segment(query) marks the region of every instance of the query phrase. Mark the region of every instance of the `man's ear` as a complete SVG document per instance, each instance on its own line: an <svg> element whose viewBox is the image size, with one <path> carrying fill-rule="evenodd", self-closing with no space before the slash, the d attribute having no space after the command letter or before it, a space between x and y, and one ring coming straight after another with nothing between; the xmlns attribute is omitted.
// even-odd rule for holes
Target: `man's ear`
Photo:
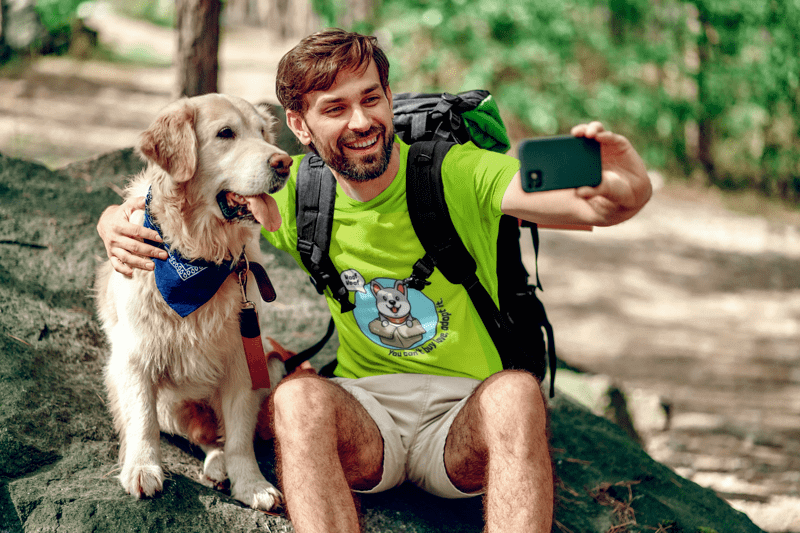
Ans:
<svg viewBox="0 0 800 533"><path fill-rule="evenodd" d="M286 109L286 121L287 125L303 145L308 146L312 141L310 131L301 113L293 110Z"/></svg>

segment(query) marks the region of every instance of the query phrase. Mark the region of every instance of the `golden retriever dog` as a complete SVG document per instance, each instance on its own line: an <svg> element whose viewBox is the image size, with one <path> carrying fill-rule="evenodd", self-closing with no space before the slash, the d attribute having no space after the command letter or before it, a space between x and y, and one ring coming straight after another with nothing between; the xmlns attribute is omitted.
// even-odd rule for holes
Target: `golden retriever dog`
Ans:
<svg viewBox="0 0 800 533"><path fill-rule="evenodd" d="M245 270L241 285L235 265L259 263L261 256L258 240L260 224L273 231L282 223L274 200L268 195L282 188L288 176L291 157L273 145L275 119L266 107L256 107L237 97L215 94L180 100L168 106L142 135L137 149L148 161L148 167L128 184L126 197L147 196L147 210L135 212L130 220L159 230L170 255L169 261L156 260L156 272L137 269L131 277L115 272L108 261L98 269L95 289L98 314L112 349L104 374L112 416L120 439L121 482L126 491L138 498L152 496L163 489L164 473L161 466L160 431L185 436L206 451L202 475L218 485L228 477L232 496L255 509L270 510L281 503L281 493L262 476L255 457L254 440L258 413L269 388L253 389L238 320L244 296L259 309L262 303L252 269ZM272 387L286 374L282 360L272 356L267 363ZM262 343L270 353L271 341L262 334Z"/></svg>

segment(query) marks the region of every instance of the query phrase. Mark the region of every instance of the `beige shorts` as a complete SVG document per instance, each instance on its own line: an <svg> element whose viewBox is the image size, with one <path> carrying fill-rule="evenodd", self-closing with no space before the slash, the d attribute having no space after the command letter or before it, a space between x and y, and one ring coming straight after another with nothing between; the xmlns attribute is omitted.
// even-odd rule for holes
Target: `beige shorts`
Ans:
<svg viewBox="0 0 800 533"><path fill-rule="evenodd" d="M376 493L398 486L407 480L429 493L446 498L464 498L474 496L481 493L468 494L456 489L447 475L444 463L444 447L451 424L471 393L482 382L469 378L436 376L413 374L392 374L355 379L343 378L330 378L354 396L364 407L379 427L384 443L383 476L378 485L363 493Z"/></svg>

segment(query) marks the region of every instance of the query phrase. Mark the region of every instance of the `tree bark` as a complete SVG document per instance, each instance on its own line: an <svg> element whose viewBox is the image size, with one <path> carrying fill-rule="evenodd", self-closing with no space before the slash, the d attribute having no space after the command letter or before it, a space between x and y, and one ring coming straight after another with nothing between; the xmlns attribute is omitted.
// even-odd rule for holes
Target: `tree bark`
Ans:
<svg viewBox="0 0 800 533"><path fill-rule="evenodd" d="M225 0L225 21L230 24L241 24L268 29L281 39L298 40L319 29L320 23L318 17L313 11L310 0Z"/></svg>
<svg viewBox="0 0 800 533"><path fill-rule="evenodd" d="M195 96L218 91L218 58L220 26L221 0L176 0L177 54L178 75L176 91L177 96Z"/></svg>
<svg viewBox="0 0 800 533"><path fill-rule="evenodd" d="M708 37L708 30L712 27L709 13L702 1L698 6L698 18L700 25L700 33L698 41L698 53L699 63L697 76L698 102L700 110L698 121L698 150L697 157L705 172L709 183L713 185L717 184L718 178L713 152L714 136L714 115L710 111L710 95L707 78L708 70L712 62L712 45Z"/></svg>

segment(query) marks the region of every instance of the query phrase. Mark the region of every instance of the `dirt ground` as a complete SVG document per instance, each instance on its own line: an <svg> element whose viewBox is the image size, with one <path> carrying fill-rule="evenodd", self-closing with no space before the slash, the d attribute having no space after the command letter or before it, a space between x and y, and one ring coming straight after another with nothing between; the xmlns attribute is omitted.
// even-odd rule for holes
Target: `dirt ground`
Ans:
<svg viewBox="0 0 800 533"><path fill-rule="evenodd" d="M543 231L539 270L544 289L543 299L555 328L559 357L574 367L607 377L582 385L584 391L609 382L623 388L634 411L644 410L641 429L645 447L653 457L698 483L714 489L769 532L800 532L800 237L800 215L776 210L767 215L746 215L726 209L720 195L669 184L658 189L652 201L636 218L619 226L587 232ZM43 57L17 76L0 77L0 153L40 161L53 168L136 143L137 136L172 97L174 72L170 64L174 41L170 30L120 18L109 11L96 11L88 23L100 31L100 39L125 56L149 58L151 66ZM228 28L222 40L220 89L256 101L274 101L274 75L279 57L293 44L252 28Z"/></svg>

